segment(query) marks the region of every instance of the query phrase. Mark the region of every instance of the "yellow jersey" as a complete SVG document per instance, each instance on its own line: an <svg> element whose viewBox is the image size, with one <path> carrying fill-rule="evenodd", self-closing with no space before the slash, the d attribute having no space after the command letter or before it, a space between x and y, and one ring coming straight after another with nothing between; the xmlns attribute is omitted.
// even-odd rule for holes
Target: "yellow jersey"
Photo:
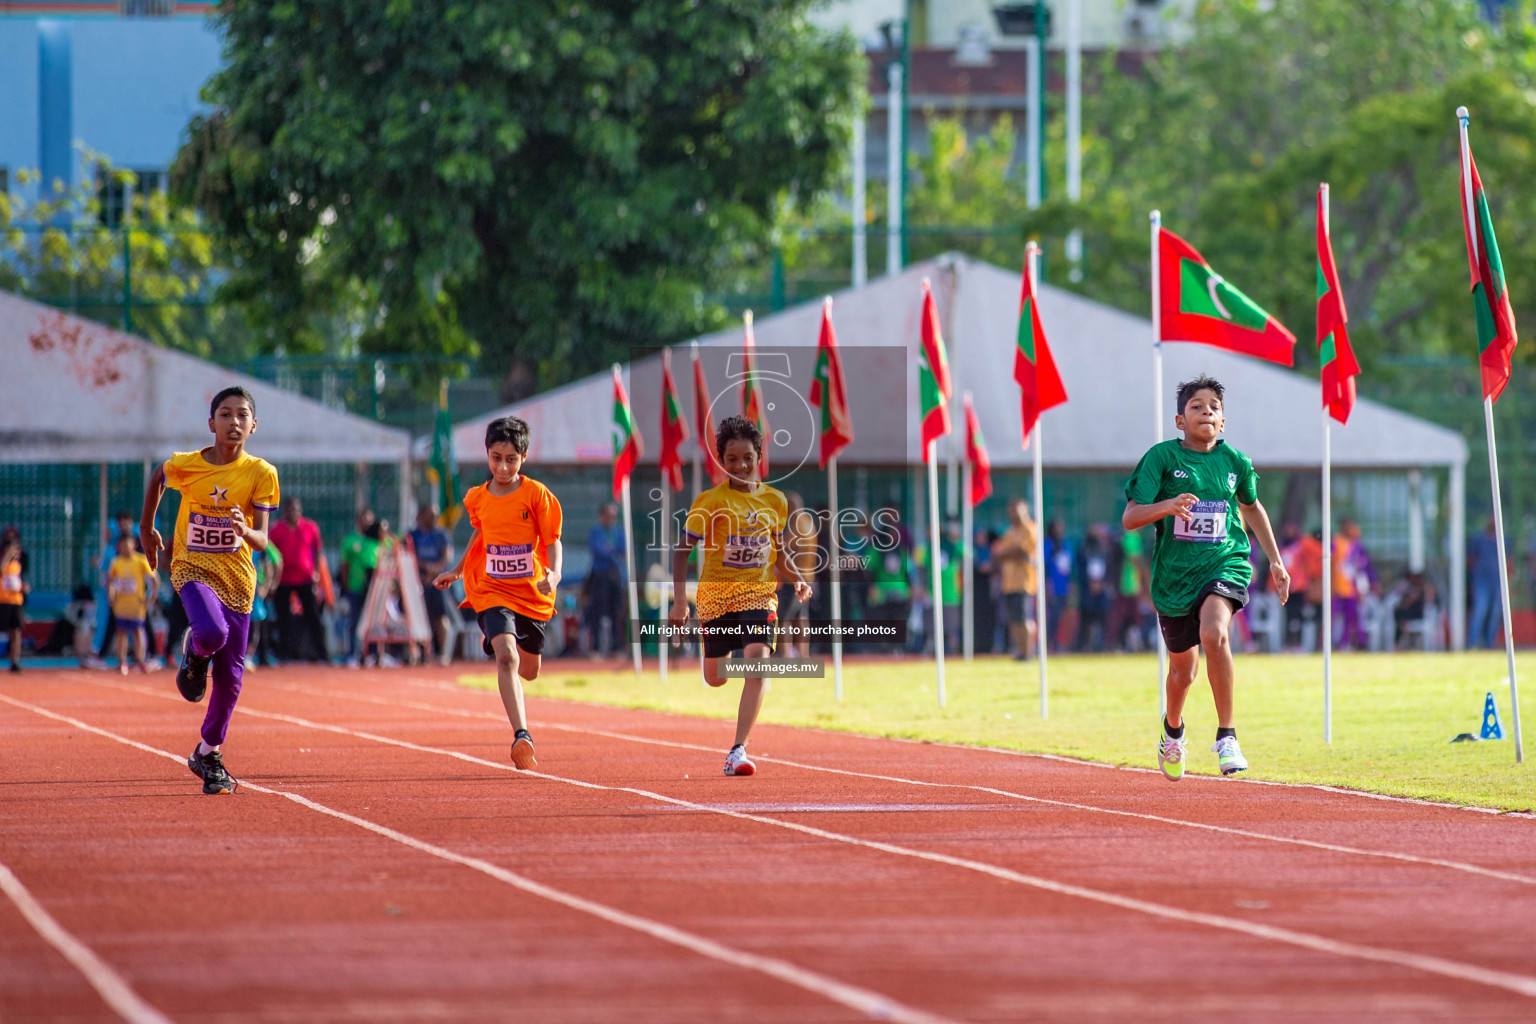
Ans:
<svg viewBox="0 0 1536 1024"><path fill-rule="evenodd" d="M181 493L182 499L175 526L171 578L178 591L188 582L200 582L208 586L231 611L248 613L253 605L256 577L250 546L234 530L229 509L239 505L250 525L257 510L275 512L279 503L278 474L272 465L243 451L239 459L227 465L210 464L200 451L176 453L165 464L166 486Z"/></svg>
<svg viewBox="0 0 1536 1024"><path fill-rule="evenodd" d="M788 510L784 493L761 482L750 492L734 490L729 480L696 496L685 521L685 534L701 548L703 556L696 599L700 621L708 621L733 611L777 609L774 565L783 546Z"/></svg>
<svg viewBox="0 0 1536 1024"><path fill-rule="evenodd" d="M155 573L142 553L135 552L128 556L116 556L109 567L107 588L113 616L119 620L142 622L147 618L150 585L155 578Z"/></svg>

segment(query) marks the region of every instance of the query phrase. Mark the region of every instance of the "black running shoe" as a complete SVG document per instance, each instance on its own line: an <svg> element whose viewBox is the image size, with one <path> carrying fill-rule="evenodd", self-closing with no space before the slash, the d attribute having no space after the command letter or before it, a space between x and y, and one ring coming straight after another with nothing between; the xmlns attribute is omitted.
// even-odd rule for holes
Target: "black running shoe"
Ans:
<svg viewBox="0 0 1536 1024"><path fill-rule="evenodd" d="M223 764L221 752L213 751L200 755L196 746L187 763L193 774L204 780L203 790L206 795L225 795L233 793L238 787L238 782L229 775Z"/></svg>
<svg viewBox="0 0 1536 1024"><path fill-rule="evenodd" d="M206 694L209 668L211 658L195 656L189 644L184 648L182 661L176 675L176 684L180 693L187 701L195 703L200 702Z"/></svg>

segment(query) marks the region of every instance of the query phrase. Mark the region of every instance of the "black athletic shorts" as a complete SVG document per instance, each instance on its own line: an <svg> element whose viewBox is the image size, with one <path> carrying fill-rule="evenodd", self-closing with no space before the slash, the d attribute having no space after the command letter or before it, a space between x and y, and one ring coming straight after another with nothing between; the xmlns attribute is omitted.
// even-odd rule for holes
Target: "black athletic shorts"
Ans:
<svg viewBox="0 0 1536 1024"><path fill-rule="evenodd" d="M776 613L763 609L730 612L705 622L701 626L704 643L704 657L709 658L726 657L735 651L744 649L747 645L760 643L768 645L770 651L774 650L777 619Z"/></svg>
<svg viewBox="0 0 1536 1024"><path fill-rule="evenodd" d="M490 647L494 637L505 634L511 634L520 650L532 655L542 655L545 643L545 632L549 620L539 620L497 605L478 613L477 618L484 637L484 646L488 654L492 653Z"/></svg>
<svg viewBox="0 0 1536 1024"><path fill-rule="evenodd" d="M1182 653L1200 644L1200 610L1207 597L1215 596L1227 599L1232 604L1234 612L1244 609L1249 600L1249 593L1245 586L1226 580L1215 580L1204 586L1198 594L1189 612L1179 616L1166 616L1159 614L1159 625L1167 647L1170 653Z"/></svg>
<svg viewBox="0 0 1536 1024"><path fill-rule="evenodd" d="M6 631L23 628L22 604L6 604L0 604L0 631Z"/></svg>
<svg viewBox="0 0 1536 1024"><path fill-rule="evenodd" d="M1012 592L1003 594L1006 620L1010 624L1022 624L1032 621L1034 617L1034 608L1035 596L1023 592Z"/></svg>

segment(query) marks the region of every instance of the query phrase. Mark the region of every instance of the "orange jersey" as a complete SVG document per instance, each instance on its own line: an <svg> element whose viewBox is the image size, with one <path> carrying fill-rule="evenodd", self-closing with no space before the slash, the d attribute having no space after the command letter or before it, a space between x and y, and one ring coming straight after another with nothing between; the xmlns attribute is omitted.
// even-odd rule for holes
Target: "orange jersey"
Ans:
<svg viewBox="0 0 1536 1024"><path fill-rule="evenodd" d="M25 594L21 559L10 560L0 568L0 604L7 604L19 606L24 603Z"/></svg>
<svg viewBox="0 0 1536 1024"><path fill-rule="evenodd" d="M523 475L519 488L508 495L491 495L488 482L467 492L463 504L477 535L463 557L466 603L477 612L500 606L538 620L549 620L555 613L555 594L542 595L536 587L547 571L547 546L561 539L562 517L561 505L549 489L537 481Z"/></svg>
<svg viewBox="0 0 1536 1024"><path fill-rule="evenodd" d="M172 582L178 591L188 582L202 582L210 588L225 606L236 612L249 612L253 605L256 577L249 543L238 537L230 519L230 507L241 506L248 525L253 523L256 510L273 512L279 504L278 476L274 466L245 452L235 462L225 465L210 464L200 451L177 453L164 464L166 486L181 493L182 498L174 530L174 545L171 572Z"/></svg>

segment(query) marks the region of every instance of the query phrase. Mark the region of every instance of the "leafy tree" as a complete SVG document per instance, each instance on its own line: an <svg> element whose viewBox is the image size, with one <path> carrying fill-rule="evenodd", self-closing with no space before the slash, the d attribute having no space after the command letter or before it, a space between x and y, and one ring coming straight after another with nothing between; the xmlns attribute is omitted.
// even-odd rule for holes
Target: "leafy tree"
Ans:
<svg viewBox="0 0 1536 1024"><path fill-rule="evenodd" d="M179 186L227 236L237 268L222 293L247 311L257 329L290 352L323 347L316 323L337 310L357 309L357 350L459 357L480 350L484 370L502 377L507 398L595 369L639 346L668 341L720 322L702 296L725 290L764 249L788 198L818 194L834 179L846 154L864 61L850 36L825 36L803 18L812 0L525 0L512 4L394 0L282 0L220 7L227 63L204 92L216 111L195 122L176 169Z"/></svg>

